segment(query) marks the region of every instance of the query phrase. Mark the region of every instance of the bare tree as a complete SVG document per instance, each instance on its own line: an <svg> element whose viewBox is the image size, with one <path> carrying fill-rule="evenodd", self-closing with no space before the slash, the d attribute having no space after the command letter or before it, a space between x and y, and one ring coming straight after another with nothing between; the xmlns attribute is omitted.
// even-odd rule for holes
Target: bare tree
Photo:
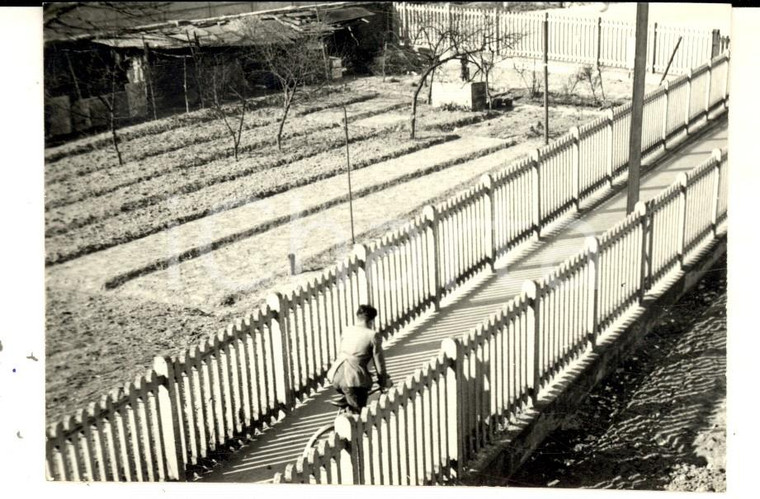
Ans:
<svg viewBox="0 0 760 499"><path fill-rule="evenodd" d="M485 66L483 58L487 56L481 55L497 43L501 44L505 48L511 45L518 37L513 34L496 35L496 31L487 24L478 28L463 26L458 18L451 22L430 22L420 27L412 41L413 45L423 47L419 52L424 65L413 95L410 119L410 138L415 139L417 106L418 96L428 78L432 97L432 89L433 77L436 69L450 61L457 60L476 63L480 71L491 71L493 64Z"/></svg>
<svg viewBox="0 0 760 499"><path fill-rule="evenodd" d="M287 118L297 92L305 86L325 81L325 55L323 51L323 37L329 31L327 26L318 21L307 31L303 31L293 38L282 34L278 36L273 32L264 41L259 33L271 31L262 25L263 20L251 19L244 29L246 38L250 39L252 44L248 57L263 64L266 70L276 79L282 93L282 113L280 118L275 141L278 149L282 150L282 135Z"/></svg>
<svg viewBox="0 0 760 499"><path fill-rule="evenodd" d="M224 124L233 145L233 154L236 162L239 158L239 150L248 103L249 88L238 59L233 51L217 51L204 56L205 65L203 75L200 79L204 80L201 87L206 94L204 101L210 103L210 108L216 116Z"/></svg>

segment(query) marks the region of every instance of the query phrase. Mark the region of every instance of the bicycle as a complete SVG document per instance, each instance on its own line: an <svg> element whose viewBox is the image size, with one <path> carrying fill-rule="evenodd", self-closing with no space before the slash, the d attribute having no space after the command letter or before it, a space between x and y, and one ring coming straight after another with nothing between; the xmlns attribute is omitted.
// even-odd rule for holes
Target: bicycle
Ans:
<svg viewBox="0 0 760 499"><path fill-rule="evenodd" d="M326 436L335 429L335 422L334 421L324 425L316 430L305 446L302 455L304 459L308 457L309 452L321 438ZM331 405L338 407L336 417L349 411L348 409L349 405L344 394L337 393L333 398L328 401ZM373 384L373 388L368 392L368 398L379 391L384 393L388 391L390 387L385 388L380 386L376 380Z"/></svg>

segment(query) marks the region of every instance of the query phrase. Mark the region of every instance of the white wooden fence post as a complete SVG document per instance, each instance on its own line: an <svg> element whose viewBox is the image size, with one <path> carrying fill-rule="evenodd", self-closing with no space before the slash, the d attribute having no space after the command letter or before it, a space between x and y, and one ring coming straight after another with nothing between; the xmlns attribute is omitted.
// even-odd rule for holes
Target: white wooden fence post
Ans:
<svg viewBox="0 0 760 499"><path fill-rule="evenodd" d="M457 339L448 338L442 341L441 350L448 359L448 366L446 370L446 408L448 425L446 429L448 446L448 453L452 468L455 472L457 477L461 477L464 467L464 432L462 427L463 421L462 415L464 395L463 352L461 342Z"/></svg>
<svg viewBox="0 0 760 499"><path fill-rule="evenodd" d="M724 85L722 99L723 108L726 109L728 108L728 98L727 100L728 92L729 79L730 65L730 50L726 50L726 74L724 80Z"/></svg>
<svg viewBox="0 0 760 499"><path fill-rule="evenodd" d="M540 151L538 149L531 151L530 156L532 167L532 204L533 230L536 240L540 239L541 233L541 215L540 211L541 203L540 174L539 167L541 158L540 155Z"/></svg>
<svg viewBox="0 0 760 499"><path fill-rule="evenodd" d="M359 304L365 304L372 305L373 297L371 290L369 263L368 258L369 254L367 246L363 244L355 244L353 248L354 255L356 256L359 264L357 271L358 282Z"/></svg>
<svg viewBox="0 0 760 499"><path fill-rule="evenodd" d="M573 163L572 174L572 180L573 196L576 212L580 211L580 150L579 152L580 135L578 127L571 127L570 132L573 142L572 146L573 150L573 154L572 159Z"/></svg>
<svg viewBox="0 0 760 499"><path fill-rule="evenodd" d="M363 476L362 469L362 462L363 464L361 445L359 441L359 435L356 426L356 417L343 414L341 414L336 417L334 424L336 434L343 442L345 449L341 451L340 460L341 484L361 484Z"/></svg>
<svg viewBox="0 0 760 499"><path fill-rule="evenodd" d="M665 110L663 114L662 133L661 140L663 149L667 151L668 123L669 95L669 84L668 80L663 81L664 98L664 102Z"/></svg>
<svg viewBox="0 0 760 499"><path fill-rule="evenodd" d="M635 206L635 211L640 217L641 235L640 258L641 258L639 287L637 291L639 303L643 303L647 288L647 280L648 270L651 264L651 256L649 253L649 248L648 241L651 236L649 229L647 209L645 202L639 200Z"/></svg>
<svg viewBox="0 0 760 499"><path fill-rule="evenodd" d="M441 289L441 273L440 254L439 225L437 209L431 205L426 205L423 210L423 216L430 221L431 226L432 244L432 268L428 270L433 277L434 293L434 305L435 311L440 311Z"/></svg>
<svg viewBox="0 0 760 499"><path fill-rule="evenodd" d="M606 113L608 134L607 149L607 175L609 187L613 188L614 166L614 113L612 109L608 109Z"/></svg>
<svg viewBox="0 0 760 499"><path fill-rule="evenodd" d="M485 243L487 255L486 256L489 266L492 272L495 270L496 249L495 218L495 209L493 179L490 174L485 174L480 178L485 191L485 219L484 223Z"/></svg>
<svg viewBox="0 0 760 499"><path fill-rule="evenodd" d="M684 123L686 135L690 134L689 133L690 113L691 102L692 82L692 71L690 67L687 74L687 82L686 105L686 110L685 121Z"/></svg>
<svg viewBox="0 0 760 499"><path fill-rule="evenodd" d="M721 175L722 157L722 153L720 149L714 149L711 156L716 160L715 169L715 175L713 195L712 224L712 228L713 238L717 237L717 224L719 204Z"/></svg>
<svg viewBox="0 0 760 499"><path fill-rule="evenodd" d="M180 413L176 396L174 375L172 367L164 358L159 356L154 358L153 369L158 378L158 387L157 402L161 431L163 449L167 472L167 480L185 480L184 458L180 440Z"/></svg>
<svg viewBox="0 0 760 499"><path fill-rule="evenodd" d="M293 408L295 402L292 391L289 332L287 322L287 306L282 293L276 292L267 296L267 303L273 315L271 323L271 334L274 357L273 362L275 372L273 374L275 385L276 400L287 408Z"/></svg>
<svg viewBox="0 0 760 499"><path fill-rule="evenodd" d="M529 338L532 336L533 342L533 354L532 365L533 377L532 386L529 390L531 399L534 405L537 403L541 382L540 353L541 355L540 314L540 307L538 301L537 286L535 282L531 280L526 280L522 286L522 292L525 293L528 300L527 315L527 327Z"/></svg>
<svg viewBox="0 0 760 499"><path fill-rule="evenodd" d="M597 237L593 236L588 236L585 241L586 248L589 253L588 258L589 266L587 298L588 302L588 309L587 326L589 331L587 338L592 349L596 347L596 342L598 334L598 306L599 298L598 294L599 282L599 245Z"/></svg>
<svg viewBox="0 0 760 499"><path fill-rule="evenodd" d="M679 210L680 208L678 228L678 249L679 269L682 270L684 266L685 252L685 242L686 222L687 197L688 175L684 172L680 172L676 180L680 187L680 192L679 197L680 201Z"/></svg>
<svg viewBox="0 0 760 499"><path fill-rule="evenodd" d="M710 98L712 83L712 60L708 62L708 80L707 89L704 102L705 102L705 120L709 122Z"/></svg>

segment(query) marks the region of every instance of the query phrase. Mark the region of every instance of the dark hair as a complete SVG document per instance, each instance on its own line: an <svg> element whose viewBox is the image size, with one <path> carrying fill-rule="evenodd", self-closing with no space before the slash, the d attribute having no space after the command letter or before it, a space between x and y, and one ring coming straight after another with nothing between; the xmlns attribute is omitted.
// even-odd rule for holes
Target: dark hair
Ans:
<svg viewBox="0 0 760 499"><path fill-rule="evenodd" d="M362 317L366 321L370 321L374 320L378 313L376 309L369 305L360 305L356 312L356 317Z"/></svg>

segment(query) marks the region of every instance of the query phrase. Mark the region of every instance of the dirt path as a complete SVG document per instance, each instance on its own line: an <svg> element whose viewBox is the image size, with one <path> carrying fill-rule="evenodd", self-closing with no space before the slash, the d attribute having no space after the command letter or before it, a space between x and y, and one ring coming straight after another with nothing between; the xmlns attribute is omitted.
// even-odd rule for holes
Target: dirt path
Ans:
<svg viewBox="0 0 760 499"><path fill-rule="evenodd" d="M722 258L696 288L674 305L666 309L664 315L636 352L591 392L579 411L562 428L551 435L507 485L517 487L545 487L696 491L725 491L726 393L726 257Z"/></svg>

